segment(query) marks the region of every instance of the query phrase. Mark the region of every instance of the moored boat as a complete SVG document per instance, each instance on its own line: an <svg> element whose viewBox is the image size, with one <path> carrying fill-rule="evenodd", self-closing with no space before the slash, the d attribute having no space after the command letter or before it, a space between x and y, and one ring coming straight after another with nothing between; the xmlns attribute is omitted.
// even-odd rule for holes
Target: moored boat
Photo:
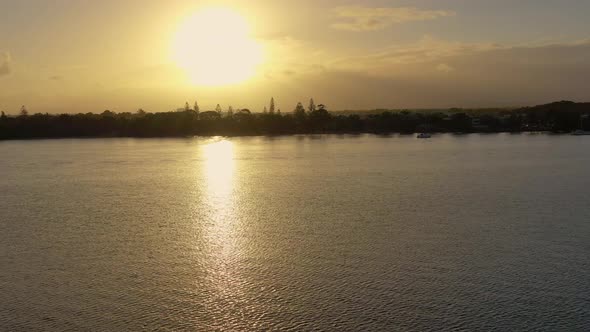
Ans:
<svg viewBox="0 0 590 332"><path fill-rule="evenodd" d="M577 130L571 133L573 134L571 135L578 136L590 135L590 131L581 130Z"/></svg>

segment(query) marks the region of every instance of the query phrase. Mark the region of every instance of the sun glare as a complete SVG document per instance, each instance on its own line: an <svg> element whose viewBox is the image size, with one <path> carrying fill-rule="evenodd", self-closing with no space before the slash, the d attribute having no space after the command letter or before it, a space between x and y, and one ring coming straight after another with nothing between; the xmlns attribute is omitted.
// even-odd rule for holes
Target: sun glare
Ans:
<svg viewBox="0 0 590 332"><path fill-rule="evenodd" d="M222 140L204 146L202 152L205 159L205 171L206 177L210 185L210 194L223 200L228 200L231 194L233 174L235 169L234 164L234 150L232 142L226 140Z"/></svg>
<svg viewBox="0 0 590 332"><path fill-rule="evenodd" d="M186 71L192 83L207 86L219 86L240 83L255 75L257 67L263 60L263 53L261 45L250 36L250 26L243 16L227 8L208 8L200 11L186 19L180 26L174 38L172 45L172 56L177 65Z"/></svg>

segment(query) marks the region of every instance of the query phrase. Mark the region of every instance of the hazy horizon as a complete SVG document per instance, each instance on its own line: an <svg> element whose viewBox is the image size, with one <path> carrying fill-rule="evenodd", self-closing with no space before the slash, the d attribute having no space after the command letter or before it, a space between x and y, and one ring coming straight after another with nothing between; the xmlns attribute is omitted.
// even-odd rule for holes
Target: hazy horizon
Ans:
<svg viewBox="0 0 590 332"><path fill-rule="evenodd" d="M150 112L169 111L198 99L202 109L214 109L216 104L260 111L273 96L282 112L293 110L298 101L305 103L312 97L334 110L343 110L516 107L541 104L559 100L588 101L587 87L590 81L590 25L584 14L590 11L590 3L579 1L483 1L435 0L401 1L371 0L365 1L305 0L294 3L258 0L248 1L120 1L28 0L18 1L0 0L0 50L0 110L16 115L23 104L32 112L53 113L101 112L107 109L119 112L133 112L140 108Z"/></svg>

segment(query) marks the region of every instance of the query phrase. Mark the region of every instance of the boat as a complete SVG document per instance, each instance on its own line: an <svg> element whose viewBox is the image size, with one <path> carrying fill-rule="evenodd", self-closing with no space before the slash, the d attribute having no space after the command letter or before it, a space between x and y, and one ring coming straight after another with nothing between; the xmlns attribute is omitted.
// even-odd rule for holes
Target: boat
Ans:
<svg viewBox="0 0 590 332"><path fill-rule="evenodd" d="M590 135L590 131L587 131L583 129L584 127L584 119L588 119L590 116L590 115L586 114L582 114L581 116L580 114L580 129L573 131L571 135L578 136Z"/></svg>
<svg viewBox="0 0 590 332"><path fill-rule="evenodd" d="M581 129L579 130L577 130L571 133L573 134L571 135L578 136L590 135L590 131L581 130Z"/></svg>
<svg viewBox="0 0 590 332"><path fill-rule="evenodd" d="M427 139L432 137L431 134L427 133L421 133L417 135L417 138L422 139Z"/></svg>

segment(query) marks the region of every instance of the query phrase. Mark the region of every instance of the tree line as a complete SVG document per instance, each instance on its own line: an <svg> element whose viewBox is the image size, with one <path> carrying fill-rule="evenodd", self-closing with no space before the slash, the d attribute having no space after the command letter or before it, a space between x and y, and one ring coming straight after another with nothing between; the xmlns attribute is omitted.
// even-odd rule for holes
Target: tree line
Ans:
<svg viewBox="0 0 590 332"><path fill-rule="evenodd" d="M55 114L40 113L32 114L23 106L18 116L8 116L4 112L0 112L0 139L58 138L77 137L171 137L220 135L227 136L338 133L379 133L452 132L457 133L543 131L564 132L590 128L590 103L577 103L566 101L531 107L509 110L499 110L483 112L472 110L452 109L444 111L385 111L375 114L343 114L330 112L324 104L316 104L312 98L306 108L300 102L288 113L276 108L274 97L262 113L255 113L247 109L235 109L231 107L223 111L219 104L215 110L201 112L197 102L191 107L187 102L184 108L171 112L151 113L140 109L134 113L118 113L107 110L101 113Z"/></svg>

